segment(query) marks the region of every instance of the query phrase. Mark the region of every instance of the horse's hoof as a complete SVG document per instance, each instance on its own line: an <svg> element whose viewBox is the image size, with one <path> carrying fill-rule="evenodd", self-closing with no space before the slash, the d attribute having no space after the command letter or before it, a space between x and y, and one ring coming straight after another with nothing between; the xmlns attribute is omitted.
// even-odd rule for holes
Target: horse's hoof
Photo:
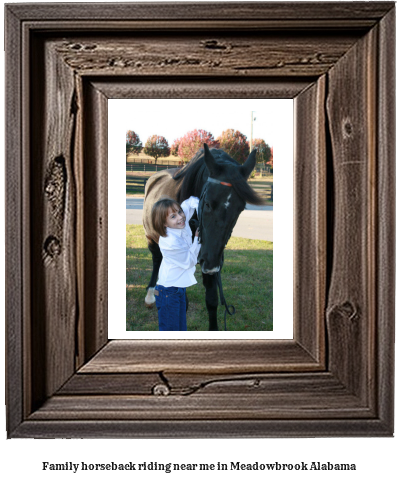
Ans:
<svg viewBox="0 0 399 487"><path fill-rule="evenodd" d="M145 306L148 308L153 308L155 304L155 297L154 292L155 288L148 288L147 294L145 298Z"/></svg>

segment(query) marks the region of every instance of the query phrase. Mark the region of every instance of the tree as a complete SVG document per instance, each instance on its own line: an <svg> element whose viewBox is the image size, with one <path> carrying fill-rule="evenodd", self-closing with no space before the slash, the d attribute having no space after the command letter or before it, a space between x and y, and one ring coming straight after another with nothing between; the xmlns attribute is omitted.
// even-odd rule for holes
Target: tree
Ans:
<svg viewBox="0 0 399 487"><path fill-rule="evenodd" d="M273 170L273 146L271 149L271 157L267 163L269 165L270 165Z"/></svg>
<svg viewBox="0 0 399 487"><path fill-rule="evenodd" d="M189 162L201 147L202 149L204 142L211 146L212 144L213 146L214 138L211 133L201 129L196 129L185 134L179 141L178 154L181 159L185 162Z"/></svg>
<svg viewBox="0 0 399 487"><path fill-rule="evenodd" d="M178 155L178 151L181 139L182 138L178 138L177 140L176 138L171 147L171 155L176 156Z"/></svg>
<svg viewBox="0 0 399 487"><path fill-rule="evenodd" d="M219 143L221 148L225 150L228 154L238 162L243 164L247 158L249 154L249 144L245 135L238 131L233 129L226 129L218 138Z"/></svg>
<svg viewBox="0 0 399 487"><path fill-rule="evenodd" d="M258 163L263 163L267 164L272 156L272 150L268 144L262 139L254 139L253 142L253 148L257 150L256 161Z"/></svg>
<svg viewBox="0 0 399 487"><path fill-rule="evenodd" d="M158 157L168 157L170 154L170 149L167 141L164 136L153 135L148 138L144 148L143 152L147 155L154 158L156 164Z"/></svg>
<svg viewBox="0 0 399 487"><path fill-rule="evenodd" d="M134 131L130 130L128 130L126 134L126 154L139 154L142 150L142 142L141 142L139 137Z"/></svg>

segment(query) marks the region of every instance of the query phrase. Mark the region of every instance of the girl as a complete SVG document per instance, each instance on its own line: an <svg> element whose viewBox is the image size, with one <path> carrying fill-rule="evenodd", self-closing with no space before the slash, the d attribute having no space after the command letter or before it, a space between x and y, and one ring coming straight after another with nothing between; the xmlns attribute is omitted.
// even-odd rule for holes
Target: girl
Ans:
<svg viewBox="0 0 399 487"><path fill-rule="evenodd" d="M154 291L158 311L159 331L187 331L186 314L186 288L197 283L194 274L200 247L197 229L193 242L189 221L198 207L199 199L191 196L180 205L175 200L168 198L162 198L154 204L151 215L153 227L160 234L159 245L163 257L159 272L158 281Z"/></svg>

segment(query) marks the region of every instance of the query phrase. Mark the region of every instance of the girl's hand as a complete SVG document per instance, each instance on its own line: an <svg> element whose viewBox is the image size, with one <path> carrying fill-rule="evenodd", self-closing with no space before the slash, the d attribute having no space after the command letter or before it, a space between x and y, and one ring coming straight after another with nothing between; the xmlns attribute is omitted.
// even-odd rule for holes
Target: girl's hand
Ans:
<svg viewBox="0 0 399 487"><path fill-rule="evenodd" d="M198 227L195 233L195 236L198 237L199 235Z"/></svg>

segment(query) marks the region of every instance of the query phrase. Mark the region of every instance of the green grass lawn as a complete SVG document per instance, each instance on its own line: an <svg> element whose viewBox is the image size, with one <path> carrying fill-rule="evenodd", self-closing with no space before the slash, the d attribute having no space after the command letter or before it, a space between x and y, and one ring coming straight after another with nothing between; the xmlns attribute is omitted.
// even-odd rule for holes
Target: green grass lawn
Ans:
<svg viewBox="0 0 399 487"><path fill-rule="evenodd" d="M223 290L228 305L234 305L237 313L233 316L227 316L227 331L271 331L273 327L273 246L272 242L232 237L225 251L225 261L222 273ZM158 319L156 307L149 309L145 307L144 302L147 287L152 271L152 262L151 255L147 248L143 227L139 225L126 225L126 331L158 331ZM187 293L190 303L187 315L188 331L208 331L208 315L205 303L205 289L202 284L202 277L199 265L197 265L196 276L198 284L188 288ZM224 329L224 306L219 306L218 313L219 329Z"/></svg>
<svg viewBox="0 0 399 487"><path fill-rule="evenodd" d="M126 184L126 195L137 196L143 197L144 199L144 193L142 189L138 189L133 185Z"/></svg>

